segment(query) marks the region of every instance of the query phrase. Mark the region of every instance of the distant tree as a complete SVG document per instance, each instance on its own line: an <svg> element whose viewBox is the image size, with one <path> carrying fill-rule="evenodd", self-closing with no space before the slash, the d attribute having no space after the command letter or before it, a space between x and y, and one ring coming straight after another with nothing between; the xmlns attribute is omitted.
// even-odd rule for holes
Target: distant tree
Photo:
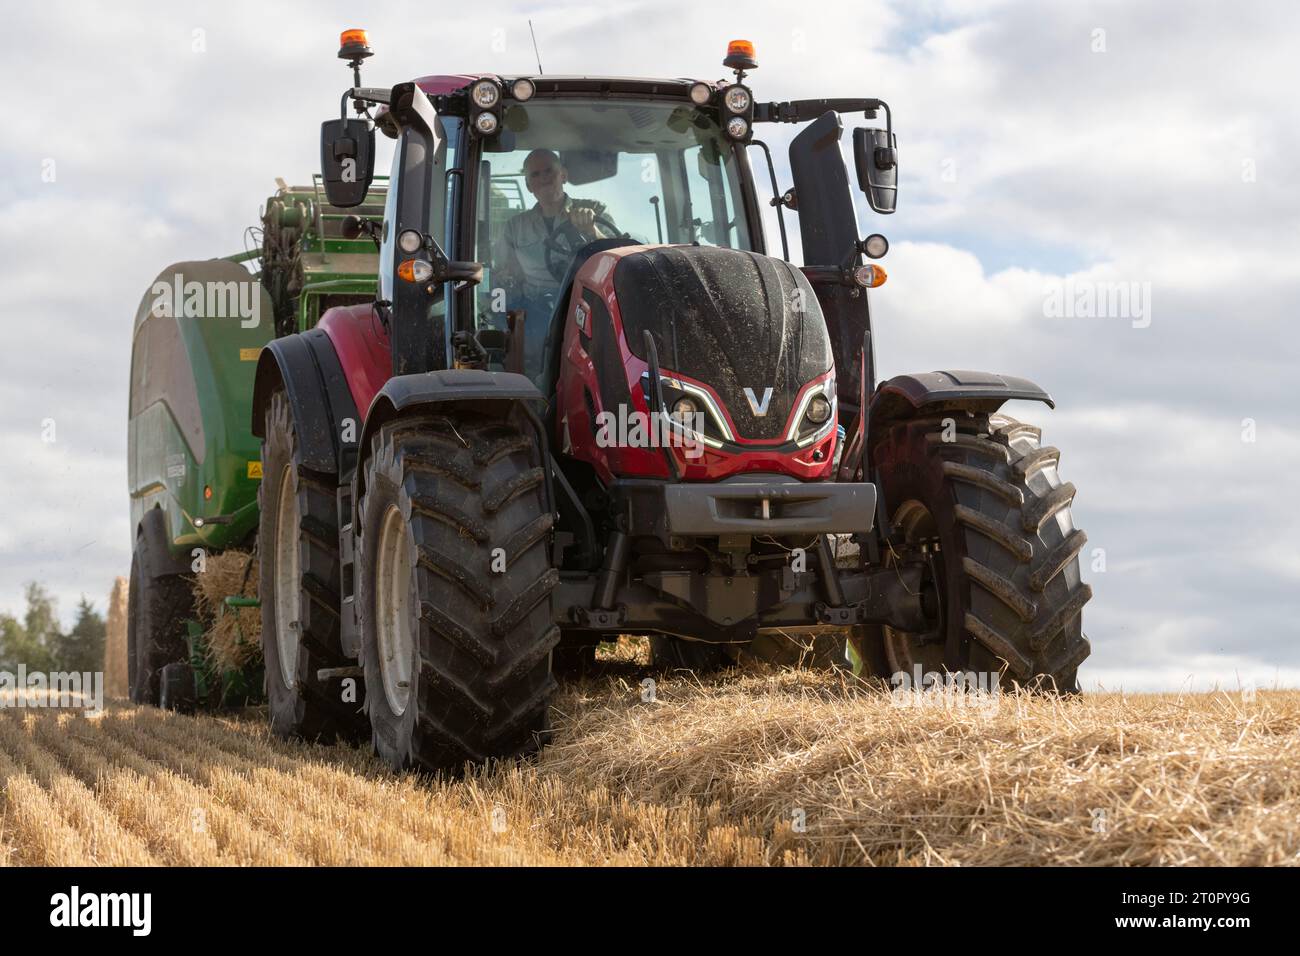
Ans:
<svg viewBox="0 0 1300 956"><path fill-rule="evenodd" d="M102 669L106 631L105 620L83 595L78 605L76 621L71 631L66 634L58 634L53 641L53 670L62 671L95 672Z"/></svg>
<svg viewBox="0 0 1300 956"><path fill-rule="evenodd" d="M14 672L18 663L21 659L20 655L25 641L25 631L21 622L8 613L0 612L0 671Z"/></svg>
<svg viewBox="0 0 1300 956"><path fill-rule="evenodd" d="M50 671L54 662L53 651L60 635L55 602L43 585L33 582L28 584L26 591L27 607L24 624L26 641L24 650L26 654L25 662L29 670Z"/></svg>
<svg viewBox="0 0 1300 956"><path fill-rule="evenodd" d="M54 648L61 636L53 599L41 584L31 583L26 588L27 608L23 623L7 614L0 615L0 662L5 670L16 671L19 664L24 664L29 671L50 671L54 662Z"/></svg>

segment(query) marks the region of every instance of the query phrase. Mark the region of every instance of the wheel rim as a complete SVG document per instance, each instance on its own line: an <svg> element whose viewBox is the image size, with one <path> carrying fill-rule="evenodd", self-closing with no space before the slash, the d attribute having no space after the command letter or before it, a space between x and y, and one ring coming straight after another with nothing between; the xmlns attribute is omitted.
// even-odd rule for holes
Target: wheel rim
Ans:
<svg viewBox="0 0 1300 956"><path fill-rule="evenodd" d="M285 465L280 477L275 544L275 604L276 638L280 670L285 687L292 689L296 687L296 673L301 623L301 579L299 533L300 523L295 478L292 465Z"/></svg>
<svg viewBox="0 0 1300 956"><path fill-rule="evenodd" d="M900 506L894 516L892 526L902 533L907 551L927 549L927 568L922 577L923 586L931 586L937 591L938 619L934 628L925 632L907 632L885 625L883 629L884 649L891 676L903 671L913 678L915 665L920 664L923 672L943 672L946 629L944 610L944 568L942 552L938 550L938 525L932 513L920 502L911 500ZM903 555L890 554L891 564Z"/></svg>
<svg viewBox="0 0 1300 956"><path fill-rule="evenodd" d="M414 648L410 595L411 587L411 565L406 522L399 508L392 504L386 511L380 532L376 569L376 616L379 665L385 694L392 713L400 717L408 707Z"/></svg>

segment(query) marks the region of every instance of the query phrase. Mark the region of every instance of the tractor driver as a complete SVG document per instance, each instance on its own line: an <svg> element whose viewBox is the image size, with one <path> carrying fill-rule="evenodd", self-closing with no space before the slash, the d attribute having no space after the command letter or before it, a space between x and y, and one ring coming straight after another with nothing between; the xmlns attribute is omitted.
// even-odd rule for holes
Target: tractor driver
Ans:
<svg viewBox="0 0 1300 956"><path fill-rule="evenodd" d="M502 229L493 258L505 292L508 310L525 310L525 371L535 380L541 370L543 349L560 284L576 252L590 242L620 234L600 202L570 198L564 190L569 176L558 155L550 149L535 149L526 156L523 166L526 189L536 197L538 203L509 220Z"/></svg>

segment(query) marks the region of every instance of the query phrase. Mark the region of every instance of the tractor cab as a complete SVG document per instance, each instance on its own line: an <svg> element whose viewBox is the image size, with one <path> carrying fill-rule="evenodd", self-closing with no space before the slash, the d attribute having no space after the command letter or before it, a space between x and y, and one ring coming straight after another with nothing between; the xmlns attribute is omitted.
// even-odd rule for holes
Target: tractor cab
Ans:
<svg viewBox="0 0 1300 956"><path fill-rule="evenodd" d="M743 144L727 134L719 116L693 103L689 81L607 80L603 94L587 78L539 77L506 81L498 77L432 76L415 81L380 110L376 126L396 139L391 177L405 186L388 193L381 250L380 298L386 302L409 301L403 282L425 286L423 303L432 333L453 348L456 331L470 332L489 350L489 366L522 371L541 387L554 380L544 360L548 341L555 342L575 268L595 249L626 245L689 245L764 252L763 236ZM414 263L404 280L402 233L417 256L428 245L433 269L439 257L479 264L471 281L443 281ZM397 119L418 93L435 108L429 131ZM440 359L407 342L416 354L412 364ZM712 86L695 83L697 100L715 96ZM392 226L407 218L422 221L412 230ZM403 211L402 193L416 201Z"/></svg>
<svg viewBox="0 0 1300 956"><path fill-rule="evenodd" d="M501 133L481 144L474 207L474 258L484 264L484 279L475 287L473 312L479 329L523 329L524 372L540 385L544 379L543 352L556 318L561 319L577 256L590 245L695 245L751 250L753 246L738 157L716 120L688 104L631 99L532 98L525 102L509 101L503 110Z"/></svg>
<svg viewBox="0 0 1300 956"><path fill-rule="evenodd" d="M880 267L861 268L862 252L879 257L888 246L880 235L860 241L841 149L841 112L859 111L870 117L888 109L880 100L854 99L758 103L745 78L757 66L751 44L736 40L724 61L735 81L552 76L434 75L383 90L356 86L344 94L342 118L322 125L322 169L334 204L345 205L373 164L373 127L397 140L382 230L380 301L383 307L419 317L393 327L393 375L466 365L523 372L548 394L557 382L556 357L575 271L595 250L632 245L729 249L790 259L783 215L805 203L817 212L801 236L814 307L826 312L843 397L856 407L861 345L869 321L864 289L884 280ZM891 127L858 130L853 140L859 183L878 212L892 212L897 168ZM757 123L815 121L790 149L796 187L779 195L770 150L753 135ZM769 248L759 210L775 205L780 225L780 249ZM768 168L760 190L748 157L755 148ZM356 46L339 56L366 56ZM350 100L358 118L346 116Z"/></svg>

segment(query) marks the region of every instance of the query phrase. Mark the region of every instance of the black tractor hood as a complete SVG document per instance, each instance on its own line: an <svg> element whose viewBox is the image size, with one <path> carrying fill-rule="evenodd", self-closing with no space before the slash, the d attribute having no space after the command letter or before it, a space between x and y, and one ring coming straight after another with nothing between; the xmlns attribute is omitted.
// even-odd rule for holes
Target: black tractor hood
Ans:
<svg viewBox="0 0 1300 956"><path fill-rule="evenodd" d="M628 346L633 353L645 361L644 331L652 332L661 367L711 385L727 407L739 437L761 440L779 440L801 386L832 369L832 353L824 318L816 295L802 272L785 261L746 251L698 246L654 247L622 257L614 273L614 285ZM769 387L772 391L765 415L757 415L745 393L747 387L760 403Z"/></svg>

